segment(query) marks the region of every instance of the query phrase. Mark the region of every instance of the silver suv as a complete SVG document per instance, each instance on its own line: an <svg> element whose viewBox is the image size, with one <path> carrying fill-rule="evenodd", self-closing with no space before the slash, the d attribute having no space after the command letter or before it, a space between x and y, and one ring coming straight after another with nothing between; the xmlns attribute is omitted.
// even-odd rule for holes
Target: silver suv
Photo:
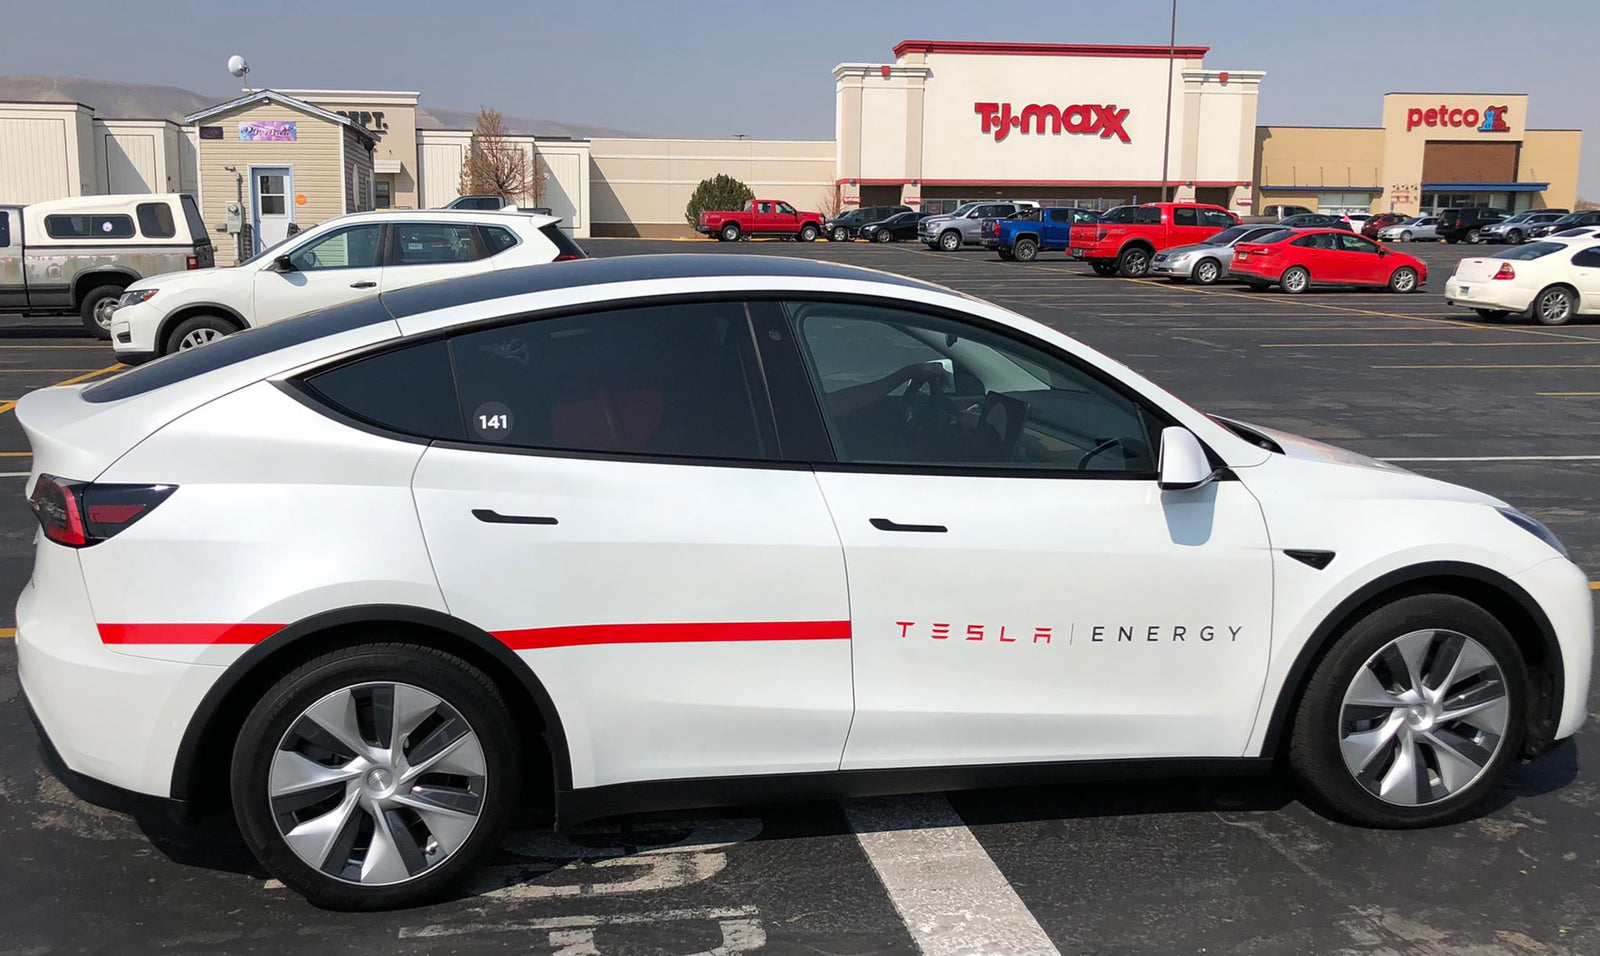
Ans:
<svg viewBox="0 0 1600 956"><path fill-rule="evenodd" d="M953 252L965 245L981 245L980 227L983 221L989 218L1005 218L1024 208L1038 208L1038 202L1022 201L998 201L994 202L971 202L963 204L948 214L930 217L921 221L918 226L918 238L930 248Z"/></svg>

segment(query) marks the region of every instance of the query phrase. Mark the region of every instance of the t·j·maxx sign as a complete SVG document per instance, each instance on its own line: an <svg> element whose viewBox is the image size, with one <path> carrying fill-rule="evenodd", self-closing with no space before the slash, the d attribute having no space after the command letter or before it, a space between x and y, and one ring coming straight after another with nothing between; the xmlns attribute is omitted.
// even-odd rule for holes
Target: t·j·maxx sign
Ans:
<svg viewBox="0 0 1600 956"><path fill-rule="evenodd" d="M1048 104L1030 104L1014 115L1011 103L976 102L975 113L981 117L981 132L993 135L996 142L1004 141L1013 129L1024 135L1049 133L1098 134L1103 139L1115 137L1126 143L1131 142L1123 124L1130 113L1130 109L1120 109L1114 104L1077 104L1061 107Z"/></svg>

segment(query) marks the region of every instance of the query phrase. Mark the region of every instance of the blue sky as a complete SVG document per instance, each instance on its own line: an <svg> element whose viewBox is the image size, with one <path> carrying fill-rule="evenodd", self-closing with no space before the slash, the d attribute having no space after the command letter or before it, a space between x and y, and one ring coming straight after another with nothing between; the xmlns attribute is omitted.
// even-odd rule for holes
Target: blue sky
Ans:
<svg viewBox="0 0 1600 956"><path fill-rule="evenodd" d="M252 82L279 87L417 89L426 105L450 108L493 107L510 114L674 135L828 139L833 136L832 66L845 61L887 62L894 43L907 38L1050 42L1166 43L1169 0L1014 2L1010 0L697 0L690 2L607 0L274 0L264 3L97 0L0 0L8 35L0 73L73 75L174 85L226 95L239 87L222 68L228 53L244 53L253 65ZM1211 46L1208 67L1267 70L1260 101L1259 122L1306 125L1377 125L1384 91L1531 93L1529 126L1586 129L1581 192L1600 200L1600 118L1589 61L1579 55L1600 28L1599 0L1179 0L1178 43Z"/></svg>

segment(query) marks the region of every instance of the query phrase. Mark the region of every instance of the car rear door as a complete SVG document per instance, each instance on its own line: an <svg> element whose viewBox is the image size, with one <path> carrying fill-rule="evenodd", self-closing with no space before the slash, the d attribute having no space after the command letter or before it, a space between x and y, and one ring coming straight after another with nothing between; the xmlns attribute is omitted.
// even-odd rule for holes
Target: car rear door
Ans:
<svg viewBox="0 0 1600 956"><path fill-rule="evenodd" d="M384 292L432 281L492 271L487 243L477 227L465 222L398 221L390 224L388 257L383 268L380 286Z"/></svg>
<svg viewBox="0 0 1600 956"><path fill-rule="evenodd" d="M424 453L412 479L417 510L449 612L498 637L526 662L547 690L562 720L577 788L641 780L835 770L852 715L849 609L840 541L810 467L783 465L757 350L789 344L780 322L753 332L744 303L719 301L604 308L459 333L447 344L467 429L459 441L436 441Z"/></svg>
<svg viewBox="0 0 1600 956"><path fill-rule="evenodd" d="M1573 283L1579 294L1578 311L1586 313L1600 313L1600 245L1592 245L1577 252L1571 259L1571 274Z"/></svg>
<svg viewBox="0 0 1600 956"><path fill-rule="evenodd" d="M313 238L284 253L291 267L286 270L276 266L277 259L256 271L253 277L254 314L248 317L252 325L261 325L376 294L382 279L382 225L368 222L340 228Z"/></svg>
<svg viewBox="0 0 1600 956"><path fill-rule="evenodd" d="M1174 206L1170 211L1172 219L1168 245L1185 245L1199 242L1217 230L1201 225L1200 210L1193 206Z"/></svg>
<svg viewBox="0 0 1600 956"><path fill-rule="evenodd" d="M1259 699L1269 651L1271 556L1261 509L1239 481L1216 482L1195 495L1164 494L1156 487L1153 413L1085 367L954 315L836 302L792 302L791 319L840 461L817 465L817 477L843 541L849 578L856 711L842 769L1185 755L1237 756L1244 750Z"/></svg>
<svg viewBox="0 0 1600 956"><path fill-rule="evenodd" d="M752 223L752 232L764 234L773 231L774 225L774 204L769 201L761 201L753 204Z"/></svg>

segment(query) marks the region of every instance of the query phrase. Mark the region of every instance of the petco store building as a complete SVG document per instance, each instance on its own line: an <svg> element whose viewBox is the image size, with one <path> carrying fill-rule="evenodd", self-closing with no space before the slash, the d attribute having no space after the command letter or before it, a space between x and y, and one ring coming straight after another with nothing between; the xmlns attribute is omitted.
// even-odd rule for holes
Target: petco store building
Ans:
<svg viewBox="0 0 1600 956"><path fill-rule="evenodd" d="M846 203L868 205L904 203L938 211L968 199L1009 198L1098 205L1160 200L1164 166L1175 198L1214 203L1246 214L1251 203L1259 71L1208 69L1203 62L1207 48L1148 46L959 42L907 40L895 46L893 64L846 63L836 67L837 181Z"/></svg>

